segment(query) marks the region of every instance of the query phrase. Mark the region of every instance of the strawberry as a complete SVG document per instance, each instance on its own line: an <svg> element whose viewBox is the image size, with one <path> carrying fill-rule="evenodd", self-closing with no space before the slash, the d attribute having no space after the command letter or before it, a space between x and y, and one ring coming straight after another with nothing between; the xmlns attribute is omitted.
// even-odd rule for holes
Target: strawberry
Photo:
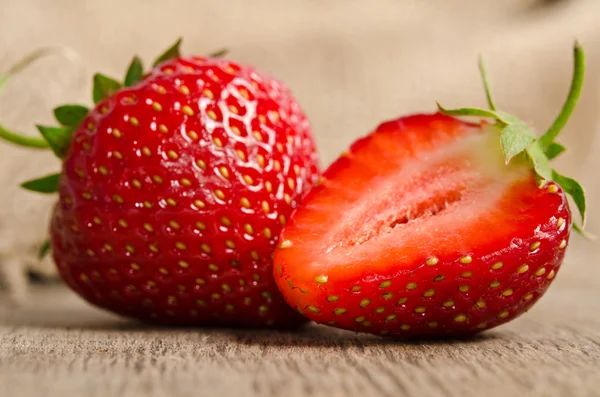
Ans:
<svg viewBox="0 0 600 397"><path fill-rule="evenodd" d="M63 162L63 172L25 183L23 187L40 192L60 192L51 223L51 249L62 278L76 292L92 304L129 317L166 324L291 327L305 322L304 318L288 307L275 285L272 275L272 255L280 230L303 193L315 182L318 175L317 153L308 121L297 103L283 84L248 67L214 57L180 57L179 41L156 61L153 69L144 75L140 59L134 58L123 84L99 74L95 75L93 97L96 104L91 111L82 106L61 106L54 111L61 127L38 127L46 142L41 143L30 138L16 142L30 146L49 146ZM2 135L9 140L18 134Z"/></svg>
<svg viewBox="0 0 600 397"><path fill-rule="evenodd" d="M490 110L471 108L447 110L440 107L440 113L409 116L381 124L372 134L359 140L324 172L319 185L307 195L282 232L274 263L274 274L278 285L288 303L310 319L344 329L403 338L470 335L508 322L528 310L544 293L559 271L570 236L572 218L566 195L571 194L583 217L585 209L583 190L577 182L550 169L547 161L561 152L563 147L553 140L567 120L579 96L583 74L583 51L575 46L575 70L571 93L563 110L547 134L537 140L530 127L520 120L496 109L492 101L483 66L481 70L490 106ZM459 120L453 116L478 116L493 120L474 123Z"/></svg>

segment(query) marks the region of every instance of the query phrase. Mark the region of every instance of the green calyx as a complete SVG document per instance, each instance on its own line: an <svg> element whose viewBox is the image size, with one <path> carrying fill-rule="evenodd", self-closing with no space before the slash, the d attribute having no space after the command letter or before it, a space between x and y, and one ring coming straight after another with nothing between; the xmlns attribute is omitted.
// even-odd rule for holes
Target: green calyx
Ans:
<svg viewBox="0 0 600 397"><path fill-rule="evenodd" d="M498 110L493 101L485 67L481 58L479 60L479 68L489 109L471 108L445 109L438 102L437 107L441 113L453 116L473 116L495 120L494 126L500 131L501 144L506 164L510 163L514 158L524 159L530 163L541 183L544 184L548 181L555 181L573 200L581 217L581 226L574 223L573 227L576 232L585 235L583 228L585 224L586 201L584 190L576 180L562 175L550 167L550 161L564 152L566 148L555 140L568 121L579 99L583 83L585 71L585 60L584 51L577 41L574 46L574 70L569 93L561 111L551 126L541 137L537 137L533 128L514 116Z"/></svg>
<svg viewBox="0 0 600 397"><path fill-rule="evenodd" d="M61 160L65 157L71 143L73 132L83 121L90 111L88 107L75 104L73 105L63 105L54 109L53 113L59 126L48 126L36 125L41 138L27 136L21 133L13 131L0 125L0 139L19 146L38 149L50 149ZM144 68L141 59L135 55L130 64L122 82L98 73L93 76L92 98L94 105L111 96L121 88L133 86L144 78ZM5 73L0 75L0 94L9 82L11 77L21 72L40 59L50 55L59 54L71 61L79 61L78 53L69 48L60 47L56 48L44 48L36 51L26 56L18 62ZM20 185L25 189L35 192L47 194L56 193L59 187L60 174L56 173L25 182ZM182 39L179 38L151 64L155 67L164 62L181 56L180 49ZM46 255L51 246L47 239L41 246L39 253L40 258ZM227 50L220 50L212 53L208 56L215 58L221 57L226 54Z"/></svg>
<svg viewBox="0 0 600 397"><path fill-rule="evenodd" d="M30 137L20 133L12 131L0 125L0 139L20 146L41 149L50 149L59 159L63 159L69 148L74 130L80 125L89 112L89 107L75 104L73 105L63 105L54 109L54 116L60 126L47 126L37 125L41 138ZM128 68L124 80L121 82L99 73L93 76L92 100L95 104L111 96L122 87L131 87L144 78L144 68L141 59L135 55ZM64 55L68 59L78 59L78 55L73 50L66 48L50 48L39 50L26 56L4 74L0 74L0 93L13 75L22 71L41 58L57 53ZM21 185L26 189L41 193L49 193L56 192L58 188L58 173L51 177L46 177L26 182ZM153 62L153 68L164 62L181 56L180 47L183 39L179 38ZM220 50L209 54L212 58L220 57L226 54L227 50Z"/></svg>
<svg viewBox="0 0 600 397"><path fill-rule="evenodd" d="M51 248L51 246L50 239L45 239L47 240L44 240L38 250L38 259L42 260L49 252Z"/></svg>
<svg viewBox="0 0 600 397"><path fill-rule="evenodd" d="M24 189L36 192L43 193L53 193L57 192L59 183L60 174L57 173L46 176L25 182L21 185Z"/></svg>

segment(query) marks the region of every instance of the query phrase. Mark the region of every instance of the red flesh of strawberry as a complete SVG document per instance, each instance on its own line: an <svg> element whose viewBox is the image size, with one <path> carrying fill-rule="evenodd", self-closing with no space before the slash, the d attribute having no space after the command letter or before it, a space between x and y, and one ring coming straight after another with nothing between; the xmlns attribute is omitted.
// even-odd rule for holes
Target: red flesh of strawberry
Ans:
<svg viewBox="0 0 600 397"><path fill-rule="evenodd" d="M280 239L280 246L275 255L275 278L287 302L312 320L351 330L401 337L424 336L459 336L472 334L502 324L523 313L542 296L559 269L569 237L571 218L565 194L555 182L539 188L529 165L511 163L507 167L502 157L497 134L490 132L485 124L468 124L451 117L436 114L413 116L382 124L374 133L358 141L324 173L321 184L312 190L292 216Z"/></svg>
<svg viewBox="0 0 600 397"><path fill-rule="evenodd" d="M72 144L64 162L64 170L60 183L60 201L56 208L51 228L53 255L62 276L69 286L93 304L124 315L148 321L173 324L294 327L305 320L286 305L273 281L271 256L280 230L300 197L318 177L316 150L308 122L292 96L278 81L264 77L252 69L221 60L194 57L173 59L160 65L135 86L123 89L98 104L74 133Z"/></svg>

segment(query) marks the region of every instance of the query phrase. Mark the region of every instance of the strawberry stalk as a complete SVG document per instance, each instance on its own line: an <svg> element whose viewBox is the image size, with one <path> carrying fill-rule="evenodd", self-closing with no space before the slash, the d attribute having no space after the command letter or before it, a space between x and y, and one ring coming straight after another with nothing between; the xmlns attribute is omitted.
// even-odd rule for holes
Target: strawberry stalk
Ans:
<svg viewBox="0 0 600 397"><path fill-rule="evenodd" d="M54 55L60 55L64 57L68 60L77 63L81 62L78 54L70 48L66 47L49 47L45 48L41 48L25 56L15 64L6 72L0 76L0 92L2 92L12 77L20 73L39 60ZM38 149L48 149L50 146L46 140L27 136L21 133L12 131L1 125L0 126L0 138L6 141L20 146Z"/></svg>
<svg viewBox="0 0 600 397"><path fill-rule="evenodd" d="M14 144L19 146L37 149L47 149L50 147L45 140L33 137L24 136L26 135L20 133L16 133L7 129L0 125L0 138L6 141Z"/></svg>
<svg viewBox="0 0 600 397"><path fill-rule="evenodd" d="M544 135L539 140L542 147L546 152L553 145L560 145L553 141L564 127L568 121L575 108L580 96L583 85L585 70L585 54L579 42L576 42L574 46L574 72L569 93L561 111L554 122Z"/></svg>
<svg viewBox="0 0 600 397"><path fill-rule="evenodd" d="M472 116L494 120L493 127L500 132L501 145L506 164L510 163L515 157L520 161L529 161L543 187L548 181L553 181L559 184L562 188L573 200L581 218L581 226L574 222L573 227L579 234L586 235L582 228L585 224L586 201L584 189L578 181L563 175L551 168L550 161L565 151L565 147L554 141L567 123L573 112L579 100L584 79L585 71L585 57L583 49L577 41L573 47L574 57L574 66L570 89L563 107L553 123L541 137L537 138L533 128L514 116L496 109L492 96L486 70L482 58L479 58L479 69L482 80L489 109L473 108L446 109L438 103L438 108L441 113L453 116Z"/></svg>

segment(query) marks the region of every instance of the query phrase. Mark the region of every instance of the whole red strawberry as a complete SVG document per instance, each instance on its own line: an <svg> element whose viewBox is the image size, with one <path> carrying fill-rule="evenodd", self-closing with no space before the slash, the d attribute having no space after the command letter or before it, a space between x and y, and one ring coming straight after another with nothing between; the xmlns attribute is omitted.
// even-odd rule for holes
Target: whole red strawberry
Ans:
<svg viewBox="0 0 600 397"><path fill-rule="evenodd" d="M578 98L583 76L583 52L576 45L575 72L571 94L562 112L548 132L538 140L529 127L514 117L495 109L487 88L490 110L476 109L441 110L442 114L408 116L382 124L371 135L359 140L323 174L320 185L309 193L282 233L279 248L276 252L274 273L279 287L288 303L312 320L350 330L399 337L464 336L488 329L511 320L528 310L543 294L558 272L569 240L571 216L565 192L572 196L583 217L585 202L581 185L549 168L548 161L564 150L554 139L567 120ZM450 116L479 116L495 120L494 124L464 122Z"/></svg>
<svg viewBox="0 0 600 397"><path fill-rule="evenodd" d="M285 304L272 278L272 255L280 230L301 196L318 178L317 155L309 124L299 106L283 84L248 67L214 57L179 57L179 41L159 58L150 72L144 76L141 62L135 57L123 85L102 75L94 77L94 110L75 105L57 108L55 114L62 127L38 127L48 144L63 161L63 173L25 183L27 189L46 192L58 191L60 196L51 225L51 249L62 278L75 291L91 303L120 314L148 321L170 324L289 327L305 320Z"/></svg>

